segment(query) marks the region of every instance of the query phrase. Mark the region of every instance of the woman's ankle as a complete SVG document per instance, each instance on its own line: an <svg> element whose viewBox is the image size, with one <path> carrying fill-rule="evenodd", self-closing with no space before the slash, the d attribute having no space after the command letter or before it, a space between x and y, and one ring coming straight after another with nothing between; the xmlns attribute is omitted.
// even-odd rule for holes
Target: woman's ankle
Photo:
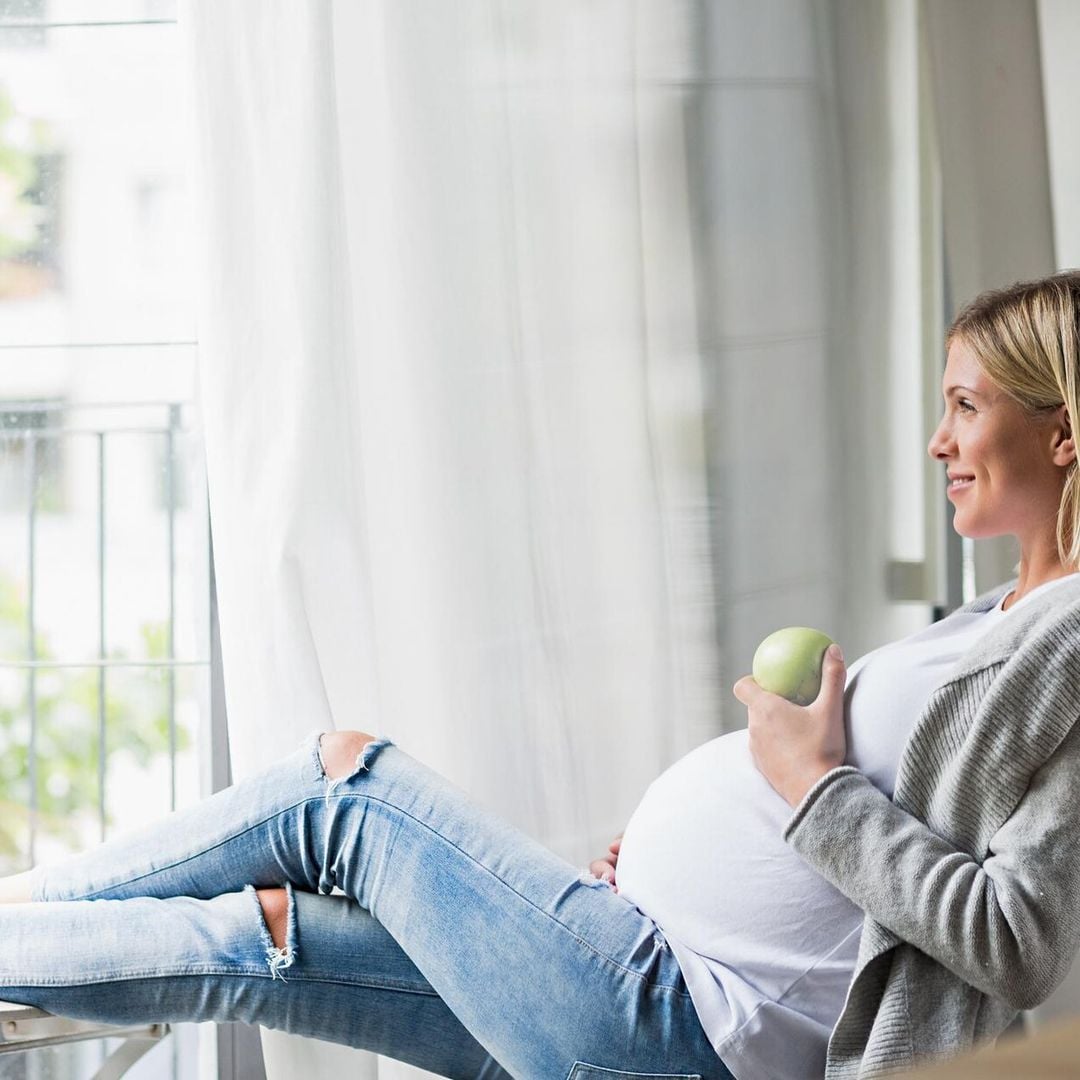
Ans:
<svg viewBox="0 0 1080 1080"><path fill-rule="evenodd" d="M35 870L31 870L0 878L0 903L25 903L33 901L37 878Z"/></svg>

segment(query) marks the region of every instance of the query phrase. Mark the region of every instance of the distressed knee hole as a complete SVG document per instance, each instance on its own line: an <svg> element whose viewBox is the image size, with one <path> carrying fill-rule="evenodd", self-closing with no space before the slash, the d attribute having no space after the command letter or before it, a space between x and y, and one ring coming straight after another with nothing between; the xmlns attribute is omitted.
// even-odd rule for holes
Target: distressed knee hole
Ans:
<svg viewBox="0 0 1080 1080"><path fill-rule="evenodd" d="M262 916L266 960L271 974L271 978L286 981L282 971L292 965L295 959L295 914L291 887L256 889L250 885L245 888L253 893Z"/></svg>
<svg viewBox="0 0 1080 1080"><path fill-rule="evenodd" d="M284 951L287 947L288 896L284 888L275 888L271 889L256 889L256 895L263 913L264 921L276 948Z"/></svg>
<svg viewBox="0 0 1080 1080"><path fill-rule="evenodd" d="M365 766L365 748L376 740L375 736L359 731L324 732L319 738L319 755L325 777L332 781L344 779Z"/></svg>

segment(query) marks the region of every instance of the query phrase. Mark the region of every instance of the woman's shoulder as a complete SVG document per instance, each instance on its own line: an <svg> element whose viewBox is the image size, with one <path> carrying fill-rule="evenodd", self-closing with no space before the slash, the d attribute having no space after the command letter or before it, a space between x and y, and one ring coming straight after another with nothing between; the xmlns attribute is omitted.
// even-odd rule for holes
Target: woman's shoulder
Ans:
<svg viewBox="0 0 1080 1080"><path fill-rule="evenodd" d="M1031 596L1010 610L974 643L952 670L948 683L984 676L992 671L1005 680L1017 679L1025 697L1029 697L1054 688L1049 685L1072 672L1077 647L1080 642L1080 574ZM989 611L1016 582L1010 582L989 591L958 611Z"/></svg>
<svg viewBox="0 0 1080 1080"><path fill-rule="evenodd" d="M1073 630L1080 630L1080 574L1072 574L1066 579L1051 583L1029 598L1027 603L1021 606L1016 613L1027 626L1029 635L1047 634L1060 636ZM1070 634L1066 643L1070 648L1076 645Z"/></svg>

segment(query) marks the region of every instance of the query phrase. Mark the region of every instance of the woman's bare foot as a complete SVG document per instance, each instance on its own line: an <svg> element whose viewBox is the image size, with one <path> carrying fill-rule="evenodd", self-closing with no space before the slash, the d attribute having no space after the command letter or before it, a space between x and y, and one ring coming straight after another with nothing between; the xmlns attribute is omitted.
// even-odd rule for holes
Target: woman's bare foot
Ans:
<svg viewBox="0 0 1080 1080"><path fill-rule="evenodd" d="M22 903L31 902L35 876L33 871L24 872L0 878L0 903Z"/></svg>

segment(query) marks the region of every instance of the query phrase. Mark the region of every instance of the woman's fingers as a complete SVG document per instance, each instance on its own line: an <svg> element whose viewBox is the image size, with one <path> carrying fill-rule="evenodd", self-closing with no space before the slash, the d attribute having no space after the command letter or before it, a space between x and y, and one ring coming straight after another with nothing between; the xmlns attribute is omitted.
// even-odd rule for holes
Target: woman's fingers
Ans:
<svg viewBox="0 0 1080 1080"><path fill-rule="evenodd" d="M597 859L590 863L589 868L590 873L595 877L610 882L614 882L615 876L615 867L614 862L609 859Z"/></svg>
<svg viewBox="0 0 1080 1080"><path fill-rule="evenodd" d="M592 875L613 885L615 881L615 872L623 834L620 833L609 845L609 853L602 858L594 860L589 864L589 870Z"/></svg>

